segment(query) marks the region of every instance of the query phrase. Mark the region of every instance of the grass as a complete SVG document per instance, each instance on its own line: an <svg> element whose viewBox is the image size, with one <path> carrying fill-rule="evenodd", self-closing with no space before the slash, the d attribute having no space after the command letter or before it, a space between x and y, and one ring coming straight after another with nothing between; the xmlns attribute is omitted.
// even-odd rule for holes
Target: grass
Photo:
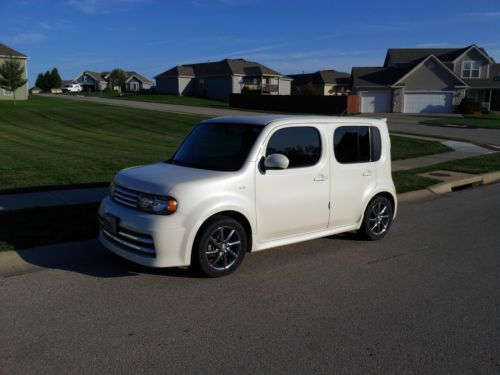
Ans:
<svg viewBox="0 0 500 375"><path fill-rule="evenodd" d="M431 141L392 135L391 133L391 156L392 160L399 160L424 156L433 154L453 151L454 150L436 141Z"/></svg>
<svg viewBox="0 0 500 375"><path fill-rule="evenodd" d="M0 102L0 178L0 193L88 186L104 185L108 183L117 171L126 167L168 159L186 134L202 118L197 116L134 109L45 97L33 96L27 101L20 101L16 107L9 102ZM438 142L392 136L392 158L396 160L448 151L449 149Z"/></svg>
<svg viewBox="0 0 500 375"><path fill-rule="evenodd" d="M26 101L19 101L15 107L11 102L0 102L0 192L19 191L25 189L33 189L102 184L108 183L117 171L125 167L149 163L168 159L191 128L203 118L197 116L135 109L32 96Z"/></svg>
<svg viewBox="0 0 500 375"><path fill-rule="evenodd" d="M444 126L451 125L455 125L467 127L480 128L496 129L500 129L500 115L496 114L491 114L487 115L476 116L470 115L465 115L462 117L441 117L429 119L429 120L422 121L420 122L427 125Z"/></svg>
<svg viewBox="0 0 500 375"><path fill-rule="evenodd" d="M27 209L5 212L0 212L0 251L14 250L59 243L96 238L98 233L98 225L97 216L98 204L91 204Z"/></svg>
<svg viewBox="0 0 500 375"><path fill-rule="evenodd" d="M101 92L81 93L77 95L88 96L93 96L125 100L129 100L160 103L180 105L205 106L206 107L229 107L228 103L223 101L205 98L190 96L184 96L169 94L145 93L135 93L125 92L120 96L119 92L111 91L105 91Z"/></svg>
<svg viewBox="0 0 500 375"><path fill-rule="evenodd" d="M393 172L393 179L395 183L397 192L402 193L415 190L423 189L440 182L439 180L418 176L418 174L439 170L445 170L473 174L481 174L496 171L500 171L500 153L496 153L492 154L484 155L479 156L440 163L435 165L397 172Z"/></svg>

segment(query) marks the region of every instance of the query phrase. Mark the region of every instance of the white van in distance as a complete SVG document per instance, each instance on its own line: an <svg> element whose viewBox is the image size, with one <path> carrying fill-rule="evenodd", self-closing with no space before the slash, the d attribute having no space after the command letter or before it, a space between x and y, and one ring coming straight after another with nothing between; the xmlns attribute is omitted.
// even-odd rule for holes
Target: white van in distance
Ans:
<svg viewBox="0 0 500 375"><path fill-rule="evenodd" d="M396 194L391 174L390 139L385 121L358 117L296 116L249 116L217 118L201 122L191 131L170 160L119 171L110 187L110 195L103 200L99 210L101 229L99 236L101 243L112 252L141 265L156 267L195 266L208 276L215 277L229 274L240 265L246 253L355 230L367 239L374 240L383 238L389 230L397 208Z"/></svg>
<svg viewBox="0 0 500 375"><path fill-rule="evenodd" d="M68 84L63 87L62 91L65 92L77 93L82 91L82 88L80 84Z"/></svg>

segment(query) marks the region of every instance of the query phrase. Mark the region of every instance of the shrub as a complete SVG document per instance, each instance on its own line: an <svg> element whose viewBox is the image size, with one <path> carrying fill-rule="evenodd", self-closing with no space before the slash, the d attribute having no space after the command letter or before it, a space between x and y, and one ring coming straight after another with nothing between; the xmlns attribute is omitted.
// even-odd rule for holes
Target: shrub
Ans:
<svg viewBox="0 0 500 375"><path fill-rule="evenodd" d="M488 114L489 112L488 110L481 105L481 103L465 98L460 102L459 109L460 113L465 114L472 114L477 113Z"/></svg>

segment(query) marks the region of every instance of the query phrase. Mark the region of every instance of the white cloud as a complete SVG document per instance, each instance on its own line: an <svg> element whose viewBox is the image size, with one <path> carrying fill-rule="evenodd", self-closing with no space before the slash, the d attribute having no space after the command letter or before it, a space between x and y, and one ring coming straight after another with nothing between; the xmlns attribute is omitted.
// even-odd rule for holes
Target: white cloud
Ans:
<svg viewBox="0 0 500 375"><path fill-rule="evenodd" d="M7 36L3 36L2 40L3 39L4 39L11 43L16 44L31 44L40 42L46 39L45 35L41 33L32 32L32 33L28 32L26 33L20 33L15 35Z"/></svg>
<svg viewBox="0 0 500 375"><path fill-rule="evenodd" d="M127 10L127 6L135 4L141 2L141 0L67 0L66 3L69 6L77 10L86 14L105 14L122 10Z"/></svg>
<svg viewBox="0 0 500 375"><path fill-rule="evenodd" d="M487 11L485 12L475 12L467 14L469 16L479 17L494 18L500 18L500 12L498 11Z"/></svg>

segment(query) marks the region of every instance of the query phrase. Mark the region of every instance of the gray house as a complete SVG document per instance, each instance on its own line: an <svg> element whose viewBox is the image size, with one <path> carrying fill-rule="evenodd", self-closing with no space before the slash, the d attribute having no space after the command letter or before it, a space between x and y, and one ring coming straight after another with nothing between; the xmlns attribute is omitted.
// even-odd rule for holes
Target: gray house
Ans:
<svg viewBox="0 0 500 375"><path fill-rule="evenodd" d="M108 85L109 76L110 72L101 72L101 73L89 71L85 71L72 81L74 83L79 83L84 91L100 91L106 89ZM151 89L153 83L142 75L134 71L128 71L124 73L126 76L125 91L130 92L137 92Z"/></svg>
<svg viewBox="0 0 500 375"><path fill-rule="evenodd" d="M456 108L464 97L480 102L487 109L499 109L500 93L500 64L496 64L484 49L472 45L464 48L415 49L388 49L383 67L352 67L352 91L358 94L360 98L360 109L361 113L378 112L401 112L405 113L454 112Z"/></svg>
<svg viewBox="0 0 500 375"><path fill-rule="evenodd" d="M261 64L240 59L226 59L222 61L183 65L174 67L154 77L156 81L156 91L162 93L204 96L215 99L228 100L231 93L256 93L272 95L290 95L291 79Z"/></svg>
<svg viewBox="0 0 500 375"><path fill-rule="evenodd" d="M313 95L327 96L336 95L346 95L350 89L351 83L351 74L332 70L322 70L314 73L308 73L289 75L289 77L293 79L292 84L292 94L297 95L312 94L307 92L311 90Z"/></svg>

